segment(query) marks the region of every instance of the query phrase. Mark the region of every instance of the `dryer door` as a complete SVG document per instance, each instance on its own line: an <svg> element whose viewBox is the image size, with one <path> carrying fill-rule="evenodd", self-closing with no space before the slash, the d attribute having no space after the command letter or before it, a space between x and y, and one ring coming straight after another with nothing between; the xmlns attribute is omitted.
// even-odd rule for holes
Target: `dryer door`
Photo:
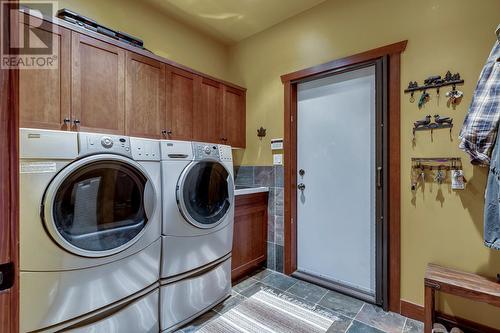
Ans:
<svg viewBox="0 0 500 333"><path fill-rule="evenodd" d="M196 227L206 229L213 228L222 222L233 206L234 200L234 184L231 173L219 161L213 160L202 160L190 163L184 170L180 177L177 188L177 200L180 212L189 223Z"/></svg>
<svg viewBox="0 0 500 333"><path fill-rule="evenodd" d="M116 155L104 154L86 157L69 165L58 173L46 190L42 211L42 215L46 228L57 243L69 252L79 255L91 257L100 257L114 254L124 250L136 242L141 236L148 224L148 217L152 216L155 206L155 197L154 188L144 169L136 162L128 158Z"/></svg>

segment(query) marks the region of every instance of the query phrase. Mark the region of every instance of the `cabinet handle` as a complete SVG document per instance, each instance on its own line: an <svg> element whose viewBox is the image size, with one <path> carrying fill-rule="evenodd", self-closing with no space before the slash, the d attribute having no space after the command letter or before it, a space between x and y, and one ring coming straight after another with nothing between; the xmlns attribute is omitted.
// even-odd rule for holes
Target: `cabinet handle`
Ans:
<svg viewBox="0 0 500 333"><path fill-rule="evenodd" d="M162 135L167 136L172 134L172 131L170 130L163 130L161 131Z"/></svg>
<svg viewBox="0 0 500 333"><path fill-rule="evenodd" d="M78 128L79 127L81 122L80 121L79 119L75 119L74 121L73 119L74 126Z"/></svg>
<svg viewBox="0 0 500 333"><path fill-rule="evenodd" d="M68 125L71 121L71 119L69 118L64 118L63 122L64 122L65 125Z"/></svg>

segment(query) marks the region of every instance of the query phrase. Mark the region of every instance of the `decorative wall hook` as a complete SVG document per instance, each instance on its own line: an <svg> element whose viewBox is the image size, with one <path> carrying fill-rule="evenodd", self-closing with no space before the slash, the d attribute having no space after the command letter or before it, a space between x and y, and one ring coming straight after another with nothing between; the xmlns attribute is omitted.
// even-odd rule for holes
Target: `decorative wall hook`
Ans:
<svg viewBox="0 0 500 333"><path fill-rule="evenodd" d="M439 115L434 115L434 122L431 122L431 116L427 115L424 119L416 121L413 128L413 136L415 140L415 132L418 131L431 130L431 137L434 129L440 129L449 128L450 130L450 134L453 127L453 118L447 117L442 117Z"/></svg>
<svg viewBox="0 0 500 333"><path fill-rule="evenodd" d="M425 181L425 172L435 172L434 175L433 180L439 184L443 184L447 177L447 171L450 171L451 179L451 188L459 190L464 188L466 182L467 182L463 174L463 171L461 159L457 157L439 157L435 158L412 158L411 183L411 189L414 193L417 189L419 184L423 184Z"/></svg>
<svg viewBox="0 0 500 333"><path fill-rule="evenodd" d="M257 128L257 136L258 136L261 141L262 139L262 138L266 136L266 129L261 126L258 130Z"/></svg>
<svg viewBox="0 0 500 333"><path fill-rule="evenodd" d="M430 76L424 80L424 84L420 86L418 85L417 81L410 81L407 89L403 92L411 94L410 99L411 104L415 101L414 94L417 91L423 91L423 93L419 100L419 109L429 100L429 95L426 90L432 89L436 89L438 97L438 104L439 100L440 87L448 86L452 86L454 87L452 91L459 91L455 89L455 85L463 84L464 82L459 73L453 74L448 70L443 79L440 75L436 75ZM456 101L458 103L460 98L457 98Z"/></svg>

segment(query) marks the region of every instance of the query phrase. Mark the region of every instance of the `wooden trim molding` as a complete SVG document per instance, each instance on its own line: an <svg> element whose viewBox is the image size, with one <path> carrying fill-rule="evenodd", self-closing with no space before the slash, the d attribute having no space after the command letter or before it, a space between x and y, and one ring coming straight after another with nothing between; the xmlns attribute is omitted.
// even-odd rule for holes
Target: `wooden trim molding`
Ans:
<svg viewBox="0 0 500 333"><path fill-rule="evenodd" d="M453 327L457 327L468 333L500 333L499 329L483 325L476 322L442 313L441 311L436 313L435 321L440 323L444 325L449 329ZM420 305L403 300L401 300L401 315L405 316L412 319L419 321L424 321L424 307Z"/></svg>
<svg viewBox="0 0 500 333"><path fill-rule="evenodd" d="M401 311L401 315L402 315L409 318L423 322L424 318L424 307L414 303L408 301L402 300L401 299L400 305Z"/></svg>
<svg viewBox="0 0 500 333"><path fill-rule="evenodd" d="M389 175L388 180L388 234L389 242L388 246L389 258L389 307L391 311L400 312L400 296L401 282L400 278L401 254L401 232L400 217L401 195L400 176L401 172L400 167L401 162L400 145L400 93L401 89L400 80L400 53L394 53L389 55L388 104L388 141L389 145L388 154L388 170L386 174ZM406 46L406 40L403 45Z"/></svg>
<svg viewBox="0 0 500 333"><path fill-rule="evenodd" d="M0 69L0 143L0 190L0 264L13 262L15 273L14 283L11 288L0 292L0 333L18 332L19 328L19 254L18 219L19 215L18 184L18 131L19 101L19 71L11 69ZM0 21L3 25L4 33L3 37L9 38L12 34L11 27L17 28L17 24L9 25L9 19L2 17ZM13 9L17 8L17 3L11 1L9 7Z"/></svg>
<svg viewBox="0 0 500 333"><path fill-rule="evenodd" d="M280 76L284 86L284 174L285 178L284 199L285 204L284 211L284 269L286 274L290 274L297 270L297 241L296 228L297 214L296 210L297 204L294 190L297 184L297 158L296 154L297 142L297 82L326 75L331 72L337 72L347 67L379 59L388 56L388 146L388 169L387 174L391 176L388 181L388 226L389 277L388 286L389 290L388 303L388 309L399 314L401 310L400 293L400 252L401 248L400 239L400 89L400 55L405 49L407 44L406 40L378 48Z"/></svg>
<svg viewBox="0 0 500 333"><path fill-rule="evenodd" d="M287 74L280 76L283 83L306 79L306 78L326 73L330 71L357 64L380 58L387 55L399 54L406 50L407 40L392 44L367 51L350 56L338 59L332 61L308 68Z"/></svg>

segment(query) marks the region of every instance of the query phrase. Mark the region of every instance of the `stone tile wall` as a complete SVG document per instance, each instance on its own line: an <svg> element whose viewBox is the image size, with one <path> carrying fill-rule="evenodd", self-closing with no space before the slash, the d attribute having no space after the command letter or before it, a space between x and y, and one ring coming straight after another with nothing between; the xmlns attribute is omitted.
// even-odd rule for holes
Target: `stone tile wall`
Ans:
<svg viewBox="0 0 500 333"><path fill-rule="evenodd" d="M235 168L234 172L236 185L251 186L265 186L269 187L268 218L268 237L267 241L268 255L267 267L270 269L283 272L284 254L283 250L284 236L284 210L283 195L284 173L283 166L240 166Z"/></svg>

